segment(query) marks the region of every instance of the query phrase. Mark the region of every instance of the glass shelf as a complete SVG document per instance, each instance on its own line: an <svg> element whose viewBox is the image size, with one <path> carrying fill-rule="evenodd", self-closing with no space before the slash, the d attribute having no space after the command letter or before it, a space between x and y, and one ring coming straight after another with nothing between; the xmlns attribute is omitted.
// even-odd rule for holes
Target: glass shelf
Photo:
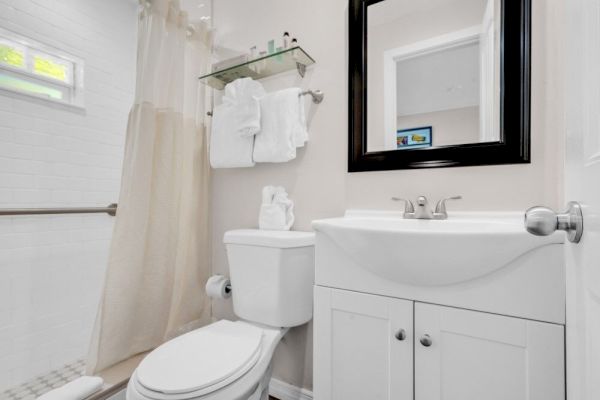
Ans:
<svg viewBox="0 0 600 400"><path fill-rule="evenodd" d="M316 62L300 47L294 47L259 58L205 75L200 77L200 81L216 89L222 90L226 84L231 82L239 78L249 77L257 80L295 69L303 77L307 66L314 64Z"/></svg>

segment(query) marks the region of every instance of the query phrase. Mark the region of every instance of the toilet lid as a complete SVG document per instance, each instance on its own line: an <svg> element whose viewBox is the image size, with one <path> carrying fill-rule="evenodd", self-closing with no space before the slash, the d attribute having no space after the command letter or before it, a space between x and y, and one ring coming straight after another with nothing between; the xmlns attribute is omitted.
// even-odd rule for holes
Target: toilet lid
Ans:
<svg viewBox="0 0 600 400"><path fill-rule="evenodd" d="M138 382L148 389L169 394L178 394L201 390L214 386L225 380L231 381L240 377L253 367L260 355L263 332L260 328L247 324L223 320L180 336L162 345L146 356L139 366L136 373Z"/></svg>

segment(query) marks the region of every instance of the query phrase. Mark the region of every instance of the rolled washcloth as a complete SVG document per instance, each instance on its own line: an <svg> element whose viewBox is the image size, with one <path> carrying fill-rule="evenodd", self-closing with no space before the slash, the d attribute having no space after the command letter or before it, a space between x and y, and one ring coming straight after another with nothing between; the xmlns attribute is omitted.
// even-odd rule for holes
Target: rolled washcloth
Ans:
<svg viewBox="0 0 600 400"><path fill-rule="evenodd" d="M294 213L294 204L283 187L267 186L263 188L262 196L263 200L260 210L259 217L259 228L265 230L290 230L295 220Z"/></svg>
<svg viewBox="0 0 600 400"><path fill-rule="evenodd" d="M285 162L296 158L296 147L302 147L308 139L305 116L304 101L300 94L302 89L296 88L290 88L267 94L260 99L261 129L255 138L253 157L254 162Z"/></svg>
<svg viewBox="0 0 600 400"><path fill-rule="evenodd" d="M66 384L59 388L50 391L38 397L37 400L82 400L97 392L103 388L103 378L90 376L83 376Z"/></svg>
<svg viewBox="0 0 600 400"><path fill-rule="evenodd" d="M222 104L216 107L213 111L210 152L210 163L213 168L253 167L254 163L252 158L254 141L254 136L260 129L260 114L259 97L263 96L265 92L261 84L249 78L243 78L226 85Z"/></svg>

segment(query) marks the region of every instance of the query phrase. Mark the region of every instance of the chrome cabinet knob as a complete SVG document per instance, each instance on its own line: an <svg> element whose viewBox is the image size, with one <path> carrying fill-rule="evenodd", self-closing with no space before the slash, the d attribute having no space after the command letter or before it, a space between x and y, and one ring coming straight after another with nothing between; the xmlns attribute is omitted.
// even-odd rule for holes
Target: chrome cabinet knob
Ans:
<svg viewBox="0 0 600 400"><path fill-rule="evenodd" d="M566 232L569 242L578 243L581 239L583 232L583 216L580 204L574 202L570 202L566 211L559 215L549 208L537 206L527 210L525 214L524 224L527 231L537 236L549 236L557 230L562 230Z"/></svg>
<svg viewBox="0 0 600 400"><path fill-rule="evenodd" d="M396 339L400 341L404 341L406 338L406 331L403 329L401 329L394 335Z"/></svg>
<svg viewBox="0 0 600 400"><path fill-rule="evenodd" d="M430 336L431 335L425 334L420 338L420 343L425 347L430 347L432 344L432 340Z"/></svg>

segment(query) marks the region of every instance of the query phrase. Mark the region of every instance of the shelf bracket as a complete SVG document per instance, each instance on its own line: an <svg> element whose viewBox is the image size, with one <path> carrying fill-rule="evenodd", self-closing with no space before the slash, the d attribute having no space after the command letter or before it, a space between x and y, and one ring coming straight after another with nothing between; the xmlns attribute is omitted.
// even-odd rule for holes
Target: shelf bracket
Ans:
<svg viewBox="0 0 600 400"><path fill-rule="evenodd" d="M306 65L299 62L296 62L297 72L298 70L299 75L303 78L304 78L306 71Z"/></svg>

